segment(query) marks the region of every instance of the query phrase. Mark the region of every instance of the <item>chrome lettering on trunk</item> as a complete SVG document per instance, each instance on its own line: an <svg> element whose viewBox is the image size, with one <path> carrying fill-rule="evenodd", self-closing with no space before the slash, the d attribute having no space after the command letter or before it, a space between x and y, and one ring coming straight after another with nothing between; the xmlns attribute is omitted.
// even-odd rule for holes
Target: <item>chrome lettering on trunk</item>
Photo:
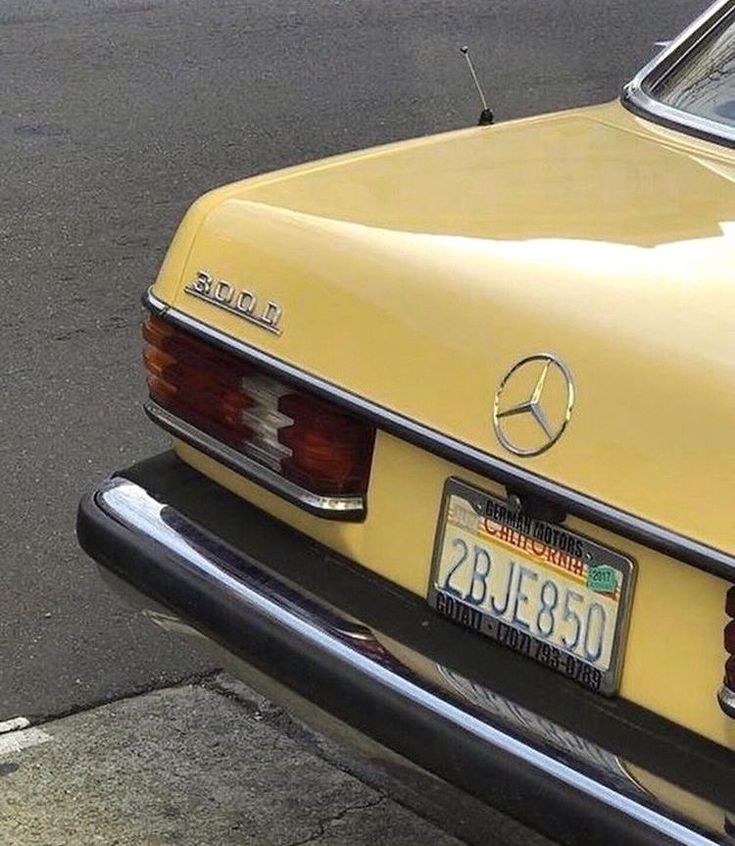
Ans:
<svg viewBox="0 0 735 846"><path fill-rule="evenodd" d="M279 304L269 300L263 308L259 308L257 296L254 292L246 289L240 289L223 279L215 279L205 271L199 271L195 279L183 288L186 294L194 296L277 335L282 334L279 325L283 310Z"/></svg>

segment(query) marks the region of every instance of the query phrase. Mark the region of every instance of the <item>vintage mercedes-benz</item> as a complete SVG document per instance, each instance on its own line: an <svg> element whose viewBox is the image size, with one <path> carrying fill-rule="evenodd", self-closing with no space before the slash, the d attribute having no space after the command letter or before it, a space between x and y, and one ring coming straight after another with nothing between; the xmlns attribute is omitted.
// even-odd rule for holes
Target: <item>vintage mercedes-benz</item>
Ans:
<svg viewBox="0 0 735 846"><path fill-rule="evenodd" d="M238 182L206 194L186 214L155 283L145 295L144 355L149 387L148 417L173 435L173 450L116 474L83 499L78 516L78 540L92 557L151 604L215 643L251 681L316 723L417 765L400 771L433 774L437 788L502 811L562 843L735 843L735 396L735 0L719 1L640 73L613 103L393 144Z"/></svg>

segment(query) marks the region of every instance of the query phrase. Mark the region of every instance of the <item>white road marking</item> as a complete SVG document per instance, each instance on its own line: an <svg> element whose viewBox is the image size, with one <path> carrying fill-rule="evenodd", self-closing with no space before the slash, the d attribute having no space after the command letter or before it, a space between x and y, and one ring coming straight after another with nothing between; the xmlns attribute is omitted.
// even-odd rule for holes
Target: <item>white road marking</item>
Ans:
<svg viewBox="0 0 735 846"><path fill-rule="evenodd" d="M27 718L21 717L17 717L0 723L0 734L2 734L13 731L20 730L30 727L30 722Z"/></svg>
<svg viewBox="0 0 735 846"><path fill-rule="evenodd" d="M27 728L22 730L10 731L0 735L0 757L10 754L15 754L23 749L39 745L47 742L52 739L50 735L40 729L34 728Z"/></svg>

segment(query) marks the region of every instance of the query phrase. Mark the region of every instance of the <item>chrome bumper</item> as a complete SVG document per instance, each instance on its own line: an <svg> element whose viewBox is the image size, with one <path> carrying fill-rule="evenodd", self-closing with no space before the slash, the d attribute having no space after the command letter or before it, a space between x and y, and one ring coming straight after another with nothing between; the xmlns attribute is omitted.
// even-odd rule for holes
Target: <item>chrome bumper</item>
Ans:
<svg viewBox="0 0 735 846"><path fill-rule="evenodd" d="M680 786L653 792L640 786L639 768L578 737L579 756L574 754L575 741L568 729L534 731L533 715L518 706L506 708L501 697L441 667L412 650L317 600L245 553L230 546L133 482L121 477L111 479L81 501L77 530L82 547L94 558L155 601L166 606L237 656L368 736L456 786L547 835L562 842L623 843L733 844L726 811L703 817L689 812ZM666 804L666 796L676 797L677 807ZM692 796L691 808L696 809L702 798ZM659 774L651 783L664 784Z"/></svg>

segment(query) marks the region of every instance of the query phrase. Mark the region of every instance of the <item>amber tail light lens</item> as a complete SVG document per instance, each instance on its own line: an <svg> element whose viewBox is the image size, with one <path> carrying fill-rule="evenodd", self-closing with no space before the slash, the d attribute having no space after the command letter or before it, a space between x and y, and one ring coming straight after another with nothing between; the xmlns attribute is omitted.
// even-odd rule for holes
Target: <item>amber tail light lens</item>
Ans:
<svg viewBox="0 0 735 846"><path fill-rule="evenodd" d="M255 365L211 345L159 317L149 317L143 325L144 357L151 399L165 410L308 491L321 496L361 495L367 491L375 433L373 427L334 404L283 383Z"/></svg>

